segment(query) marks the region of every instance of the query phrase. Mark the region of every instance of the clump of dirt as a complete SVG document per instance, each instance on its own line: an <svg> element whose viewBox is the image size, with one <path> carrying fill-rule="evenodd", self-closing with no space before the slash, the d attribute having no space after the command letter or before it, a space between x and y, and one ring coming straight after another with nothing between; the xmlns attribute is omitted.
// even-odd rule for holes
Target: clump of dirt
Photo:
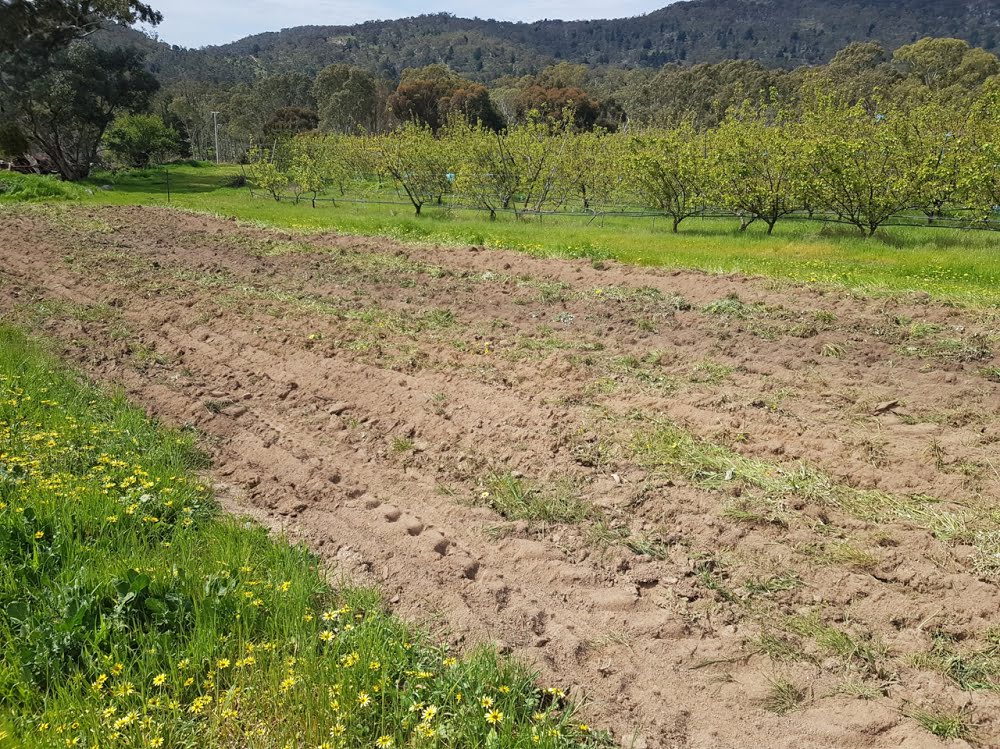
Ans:
<svg viewBox="0 0 1000 749"><path fill-rule="evenodd" d="M116 383L165 423L199 428L229 505L306 541L345 574L382 586L391 605L458 645L491 640L537 664L546 681L584 695L586 716L630 747L925 747L1000 743L1000 594L1000 530L1000 392L995 313L966 311L916 298L863 299L845 293L739 277L543 259L477 248L405 247L381 240L329 235L293 236L165 209L14 209L0 214L0 307L5 317L54 338L66 356L95 376Z"/></svg>

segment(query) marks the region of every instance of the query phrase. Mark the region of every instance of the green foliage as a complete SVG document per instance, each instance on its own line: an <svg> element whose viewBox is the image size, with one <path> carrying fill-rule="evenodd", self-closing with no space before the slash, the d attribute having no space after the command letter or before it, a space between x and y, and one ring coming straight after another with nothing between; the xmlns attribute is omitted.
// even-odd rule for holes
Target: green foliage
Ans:
<svg viewBox="0 0 1000 749"><path fill-rule="evenodd" d="M156 80L145 70L141 53L133 49L104 50L83 42L77 42L37 63L37 67L19 68L12 77L0 76L0 86L12 117L33 146L47 155L64 179L74 180L86 177L97 156L97 150L105 131L118 113L144 108L157 86Z"/></svg>
<svg viewBox="0 0 1000 749"><path fill-rule="evenodd" d="M374 145L378 153L378 162L381 169L388 174L405 193L415 210L416 215L420 215L423 204L434 201L440 202L444 194L450 190L451 184L448 175L454 173L454 158L449 148L450 141L436 139L430 127L410 121L400 129L379 138Z"/></svg>
<svg viewBox="0 0 1000 749"><path fill-rule="evenodd" d="M539 689L526 667L483 649L457 659L384 611L375 591L329 588L321 564L303 548L271 539L262 527L220 514L195 470L202 466L190 435L164 432L120 399L83 385L8 329L0 329L0 725L13 745L27 749L69 745L104 746L112 738L122 746L284 746L288 744L337 747L411 746L434 740L448 746L543 747L550 749L601 745L604 739L573 724L573 711L562 691Z"/></svg>
<svg viewBox="0 0 1000 749"><path fill-rule="evenodd" d="M705 136L701 136L689 122L670 130L654 132L635 139L631 142L629 158L625 163L627 184L630 184L642 206L662 211L672 218L675 234L682 220L700 213L706 206L710 186L715 176L707 154L708 144Z"/></svg>
<svg viewBox="0 0 1000 749"><path fill-rule="evenodd" d="M361 69L341 64L335 64L325 68L318 73L312 91L318 107L321 130L328 132L355 133L360 129L370 132L374 130L376 122L377 92L375 78L369 73Z"/></svg>
<svg viewBox="0 0 1000 749"><path fill-rule="evenodd" d="M7 159L20 157L28 153L30 145L22 130L16 123L7 121L0 121L0 156Z"/></svg>
<svg viewBox="0 0 1000 749"><path fill-rule="evenodd" d="M288 175L278 168L273 150L253 146L248 153L248 178L252 186L256 187L269 193L275 201L280 201L281 194L288 185L289 181Z"/></svg>
<svg viewBox="0 0 1000 749"><path fill-rule="evenodd" d="M712 134L712 180L707 190L713 203L734 212L741 220L740 230L745 230L753 221L762 220L767 226L767 233L771 234L777 220L805 206L805 162L802 156L804 138L799 125L782 114L774 115L766 110L745 107L724 121Z"/></svg>
<svg viewBox="0 0 1000 749"><path fill-rule="evenodd" d="M153 164L162 163L176 154L179 149L179 137L176 130L165 125L160 116L145 114L127 114L117 118L106 134L104 140L105 148L121 163L129 167L144 169Z"/></svg>
<svg viewBox="0 0 1000 749"><path fill-rule="evenodd" d="M22 202L76 200L82 198L85 194L82 188L76 185L60 181L50 176L30 175L23 175L12 172L0 172L0 203L7 202Z"/></svg>
<svg viewBox="0 0 1000 749"><path fill-rule="evenodd" d="M871 113L860 104L849 107L839 106L828 96L814 102L805 115L803 126L808 136L802 145L812 186L811 193L818 204L834 211L838 217L849 222L870 236L893 216L913 206L917 201L917 177L910 154L916 140L908 125L906 112L891 108Z"/></svg>

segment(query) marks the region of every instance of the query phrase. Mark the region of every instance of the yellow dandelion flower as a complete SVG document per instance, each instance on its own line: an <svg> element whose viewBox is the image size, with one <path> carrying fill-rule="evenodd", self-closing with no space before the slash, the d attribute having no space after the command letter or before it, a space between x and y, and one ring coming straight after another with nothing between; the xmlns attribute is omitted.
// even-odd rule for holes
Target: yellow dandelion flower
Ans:
<svg viewBox="0 0 1000 749"><path fill-rule="evenodd" d="M218 659L216 663L216 667L220 670L224 670L230 667L230 660L225 658L221 658L223 659Z"/></svg>
<svg viewBox="0 0 1000 749"><path fill-rule="evenodd" d="M334 638L334 633L330 630L325 630L320 633L319 637L322 641L327 642L331 642Z"/></svg>
<svg viewBox="0 0 1000 749"><path fill-rule="evenodd" d="M383 735L376 740L375 744L378 749L389 749L394 746L394 741L392 737L387 735Z"/></svg>
<svg viewBox="0 0 1000 749"><path fill-rule="evenodd" d="M357 694L357 704L363 708L369 706L371 703L371 696L366 692L362 691Z"/></svg>
<svg viewBox="0 0 1000 749"><path fill-rule="evenodd" d="M166 681L166 677L165 673L161 673L154 677L152 681L154 686L163 686Z"/></svg>
<svg viewBox="0 0 1000 749"><path fill-rule="evenodd" d="M486 721L493 726L502 722L504 718L503 712L495 709L488 711L485 717Z"/></svg>
<svg viewBox="0 0 1000 749"><path fill-rule="evenodd" d="M480 703L483 708L490 708L494 705L494 701L491 697L485 696L481 698Z"/></svg>

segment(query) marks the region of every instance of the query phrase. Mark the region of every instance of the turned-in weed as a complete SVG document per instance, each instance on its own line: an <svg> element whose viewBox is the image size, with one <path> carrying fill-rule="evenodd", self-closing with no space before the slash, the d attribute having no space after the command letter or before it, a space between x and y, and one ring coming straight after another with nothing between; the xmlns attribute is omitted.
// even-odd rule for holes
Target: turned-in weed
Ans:
<svg viewBox="0 0 1000 749"><path fill-rule="evenodd" d="M973 731L967 715L961 711L914 709L903 713L908 717L912 718L923 728L939 738L946 739L972 739Z"/></svg>
<svg viewBox="0 0 1000 749"><path fill-rule="evenodd" d="M592 514L593 509L591 505L576 498L571 486L566 485L541 488L534 487L528 482L510 473L494 474L486 479L479 497L481 501L509 520L523 520L559 523L573 523L582 521Z"/></svg>
<svg viewBox="0 0 1000 749"><path fill-rule="evenodd" d="M785 677L778 677L771 681L771 685L768 693L762 702L762 706L768 711L783 715L797 708L806 698L806 692Z"/></svg>

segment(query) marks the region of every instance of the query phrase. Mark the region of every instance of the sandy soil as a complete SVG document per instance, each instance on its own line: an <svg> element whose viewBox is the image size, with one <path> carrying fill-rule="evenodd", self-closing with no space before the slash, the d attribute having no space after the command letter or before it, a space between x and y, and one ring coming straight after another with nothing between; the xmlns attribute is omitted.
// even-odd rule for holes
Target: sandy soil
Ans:
<svg viewBox="0 0 1000 749"><path fill-rule="evenodd" d="M60 353L95 377L121 384L132 398L168 424L199 429L227 504L305 541L350 580L380 585L391 607L462 647L489 640L536 664L546 682L575 691L590 724L610 729L625 747L919 747L1000 746L998 675L1000 607L996 529L1000 527L1000 384L991 380L998 316L948 307L920 298L869 298L758 279L545 259L478 248L409 247L349 236L296 236L168 210L50 208L0 211L0 313L55 340ZM586 517L569 523L507 519L494 509L496 474L511 474L539 496L588 508ZM760 483L692 467L675 449L689 433L695 454L753 457ZM915 719L921 710L962 714L970 740L936 738ZM830 478L821 492L787 488L797 474ZM958 675L954 659L986 669L976 685ZM767 493L768 477L783 477L785 489Z"/></svg>

